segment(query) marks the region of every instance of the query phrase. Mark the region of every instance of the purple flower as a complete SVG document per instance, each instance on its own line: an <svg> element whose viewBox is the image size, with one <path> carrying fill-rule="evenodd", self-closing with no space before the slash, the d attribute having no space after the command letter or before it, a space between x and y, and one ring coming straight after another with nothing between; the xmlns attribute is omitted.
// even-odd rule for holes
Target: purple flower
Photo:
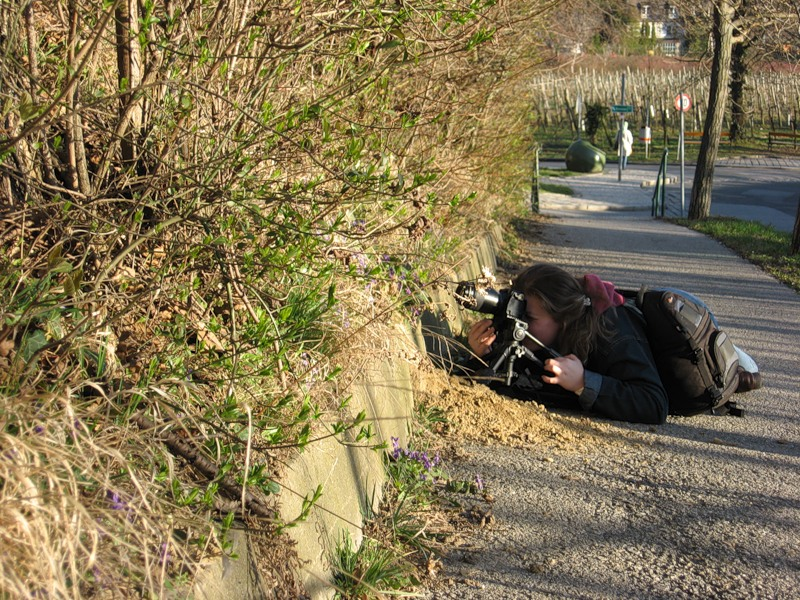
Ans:
<svg viewBox="0 0 800 600"><path fill-rule="evenodd" d="M120 497L119 493L112 490L107 490L106 497L113 511L114 510L128 510L127 503Z"/></svg>
<svg viewBox="0 0 800 600"><path fill-rule="evenodd" d="M160 557L160 562L163 564L168 564L171 560L171 555L169 551L169 546L167 542L163 542L161 546Z"/></svg>
<svg viewBox="0 0 800 600"><path fill-rule="evenodd" d="M354 256L356 260L356 272L363 275L366 271L368 266L368 261L366 256L362 253L355 253Z"/></svg>

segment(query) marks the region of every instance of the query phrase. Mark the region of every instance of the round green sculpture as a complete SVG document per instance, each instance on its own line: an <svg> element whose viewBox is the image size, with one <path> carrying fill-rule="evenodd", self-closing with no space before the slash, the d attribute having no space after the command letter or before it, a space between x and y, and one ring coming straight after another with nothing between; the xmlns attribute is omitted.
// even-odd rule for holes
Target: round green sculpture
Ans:
<svg viewBox="0 0 800 600"><path fill-rule="evenodd" d="M566 168L571 171L590 173L598 173L603 171L606 161L606 156L603 151L584 140L577 140L570 145L566 152Z"/></svg>

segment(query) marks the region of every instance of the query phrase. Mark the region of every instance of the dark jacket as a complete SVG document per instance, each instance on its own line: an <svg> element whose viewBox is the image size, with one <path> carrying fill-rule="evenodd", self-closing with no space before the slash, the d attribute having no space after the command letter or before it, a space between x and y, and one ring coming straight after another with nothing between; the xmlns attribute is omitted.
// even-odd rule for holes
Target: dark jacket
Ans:
<svg viewBox="0 0 800 600"><path fill-rule="evenodd" d="M609 328L613 333L610 339L600 343L597 349L591 353L585 364L585 388L578 400L582 408L613 419L635 422L658 424L665 422L668 412L668 397L660 378L644 331L644 321L636 309L626 305L608 309L604 314Z"/></svg>
<svg viewBox="0 0 800 600"><path fill-rule="evenodd" d="M625 305L609 308L603 313L611 335L609 339L601 341L585 362L585 387L580 397L556 385L542 383L540 379L543 369L534 362L524 358L518 359L513 367L517 376L510 387L504 386L505 365L499 366L493 380L486 380L498 392L525 400L534 400L546 405L583 410L615 420L654 424L664 423L668 413L668 397L662 384L645 335L643 319L635 308ZM503 350L502 346L493 350L491 354L483 359L485 365L493 365ZM485 370L476 372L477 377L488 374ZM475 370L474 359L470 365Z"/></svg>

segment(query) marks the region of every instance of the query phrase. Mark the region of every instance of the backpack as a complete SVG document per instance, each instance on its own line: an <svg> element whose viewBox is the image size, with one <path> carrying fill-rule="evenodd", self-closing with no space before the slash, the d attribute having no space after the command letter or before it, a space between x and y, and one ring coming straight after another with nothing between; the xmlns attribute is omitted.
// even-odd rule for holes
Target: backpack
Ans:
<svg viewBox="0 0 800 600"><path fill-rule="evenodd" d="M668 396L670 414L689 416L704 413L742 415L742 411L730 399L738 385L738 357L735 347L727 334L719 329L713 316L705 304L687 292L671 289L650 289L643 287L635 296L635 307L644 315L646 334L659 374Z"/></svg>

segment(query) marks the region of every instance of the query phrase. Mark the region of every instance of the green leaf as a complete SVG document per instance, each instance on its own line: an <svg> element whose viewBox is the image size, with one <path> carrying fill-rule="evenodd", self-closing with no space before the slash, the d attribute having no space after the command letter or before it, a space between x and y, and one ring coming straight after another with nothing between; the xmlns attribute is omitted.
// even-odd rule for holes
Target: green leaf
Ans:
<svg viewBox="0 0 800 600"><path fill-rule="evenodd" d="M28 362L36 352L45 346L48 342L43 331L39 330L34 330L24 337L20 346L20 352L22 357L25 362Z"/></svg>
<svg viewBox="0 0 800 600"><path fill-rule="evenodd" d="M259 486L262 491L268 494L275 495L279 494L281 490L281 486L276 482L272 480L268 480Z"/></svg>
<svg viewBox="0 0 800 600"><path fill-rule="evenodd" d="M34 102L29 93L23 92L20 97L18 109L20 117L24 122L36 116L39 111L38 107Z"/></svg>

